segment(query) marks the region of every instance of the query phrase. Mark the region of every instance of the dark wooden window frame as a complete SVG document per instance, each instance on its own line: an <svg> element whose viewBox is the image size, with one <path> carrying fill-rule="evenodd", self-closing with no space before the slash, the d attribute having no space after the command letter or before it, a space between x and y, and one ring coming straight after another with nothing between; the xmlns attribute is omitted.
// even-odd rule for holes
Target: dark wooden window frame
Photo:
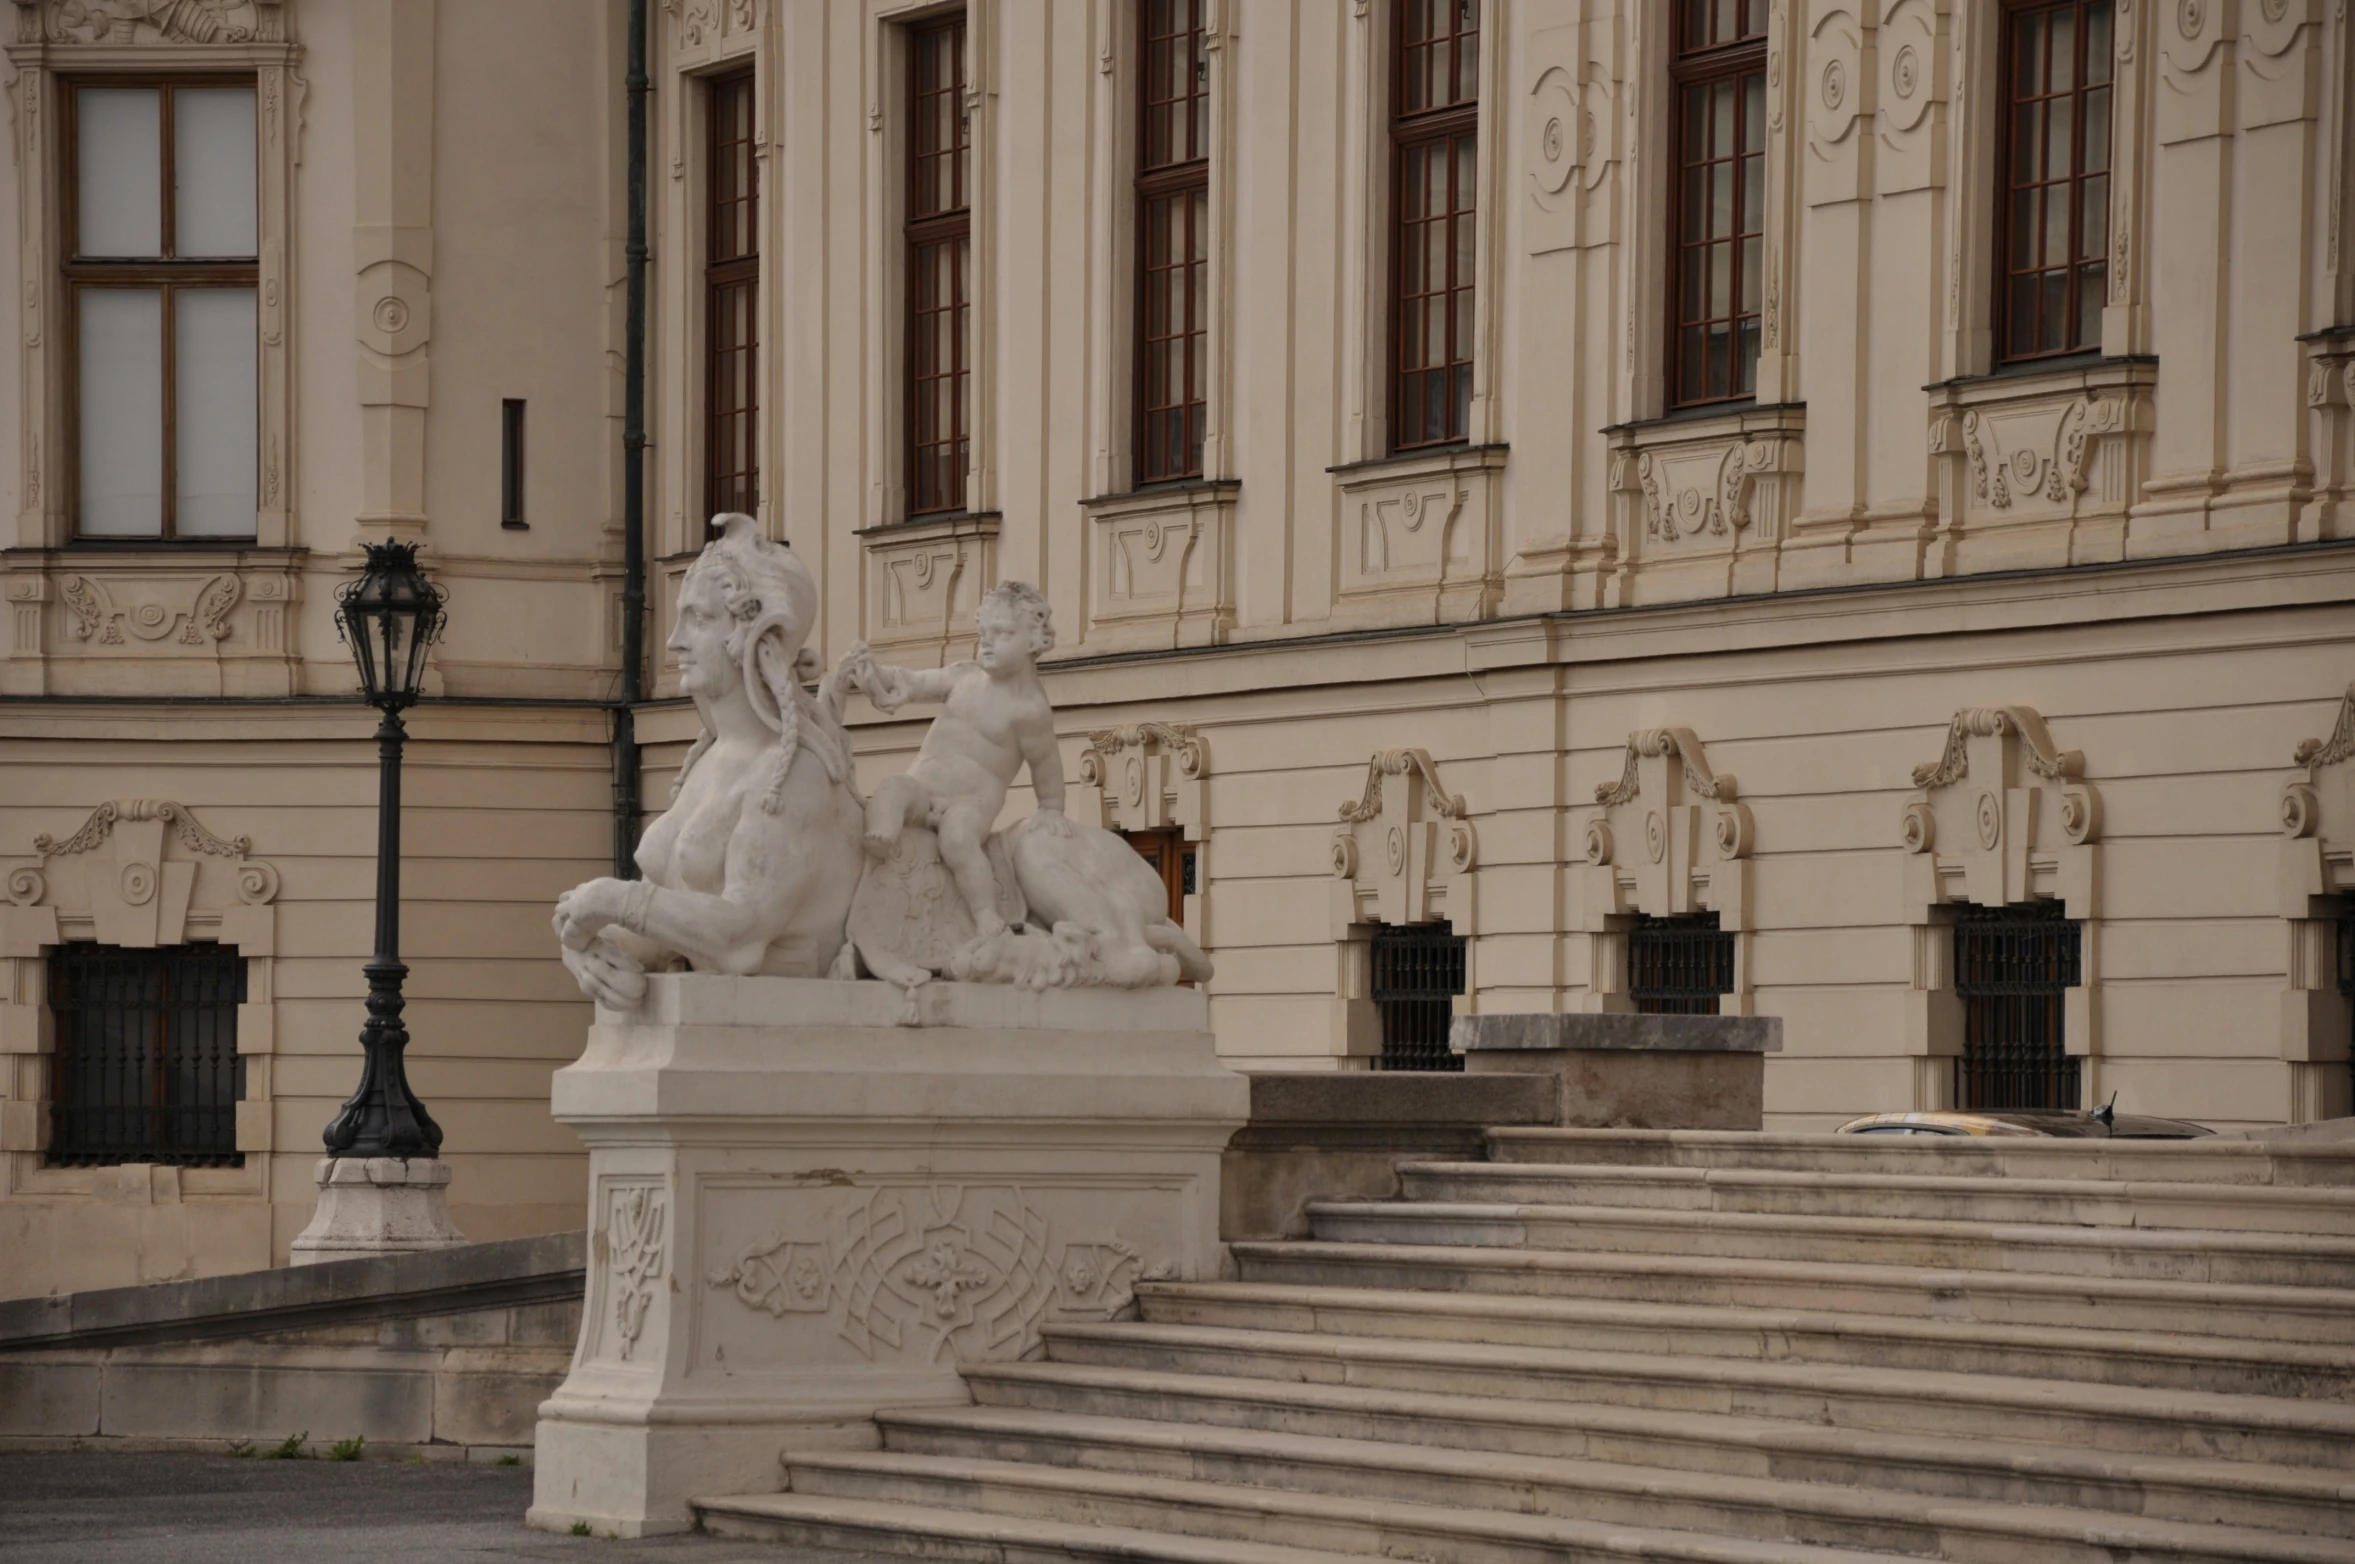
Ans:
<svg viewBox="0 0 2355 1564"><path fill-rule="evenodd" d="M704 257L703 278L705 519L726 512L753 513L759 502L760 164L751 144L758 113L756 73L748 67L706 78L703 85L704 129ZM746 187L738 191L725 177L735 161L730 153L741 145ZM742 425L744 466L735 466L730 437ZM743 207L743 247L730 242L738 228L730 209ZM741 362L744 373L741 402L730 374ZM749 304L738 310L734 304L749 294ZM732 116L741 110L740 128Z"/></svg>
<svg viewBox="0 0 2355 1564"><path fill-rule="evenodd" d="M247 998L250 966L234 946L206 944L136 949L73 943L52 948L48 961L48 1001L57 1040L50 1058L48 1165L61 1166L144 1164L238 1167L244 1160L236 1148L235 1104L245 1097L245 1067L237 1048L237 1006Z"/></svg>
<svg viewBox="0 0 2355 1564"><path fill-rule="evenodd" d="M2106 303L2108 269L2107 242L2109 183L2115 176L2116 66L2100 83L2088 83L2087 12L2111 0L2005 0L1999 19L1994 217L1991 280L1992 360L1997 367L2074 357L2101 351L2100 312L2096 310L2092 340L2080 341L2072 325L2065 325L2062 346L2012 351L2012 280L2017 275L2062 271L2065 277L2062 307L2065 323L2080 315L2080 291L2090 270L2099 273ZM2076 15L2074 84L2067 93L2078 101L2072 116L2070 171L2062 180L2069 208L2068 257L2057 266L2048 263L2020 271L2011 266L2014 128L2018 100L2014 81L2016 25L2025 14L2072 9ZM2088 118L2083 101L2094 90L2107 94L2111 121L2108 162L2098 174L2089 175L2084 166ZM2084 185L2092 176L2103 179L2105 243L2098 256L2083 257ZM2111 24L2114 50L2116 19L2114 9ZM2040 94L2038 102L2062 95ZM2036 180L2038 188L2055 182Z"/></svg>
<svg viewBox="0 0 2355 1564"><path fill-rule="evenodd" d="M1755 403L1755 389L1737 390L1742 323L1758 316L1743 310L1742 238L1752 231L1744 197L1742 166L1753 151L1746 145L1746 125L1737 100L1732 154L1734 215L1730 239L1732 266L1728 296L1732 315L1686 322L1682 310L1688 256L1711 241L1692 242L1685 230L1686 96L1692 89L1755 75L1763 83L1767 62L1767 40L1764 30L1765 0L1748 0L1759 17L1760 30L1728 42L1690 42L1690 0L1676 0L1671 68L1669 155L1667 162L1667 286L1664 306L1667 406L1672 411L1711 406L1732 407ZM1720 318L1730 322L1728 394L1710 395L1705 384L1697 395L1684 379L1684 331L1687 325L1704 326ZM1754 215L1762 235L1764 211Z"/></svg>
<svg viewBox="0 0 2355 1564"><path fill-rule="evenodd" d="M1389 142L1389 254L1386 399L1390 451L1399 453L1463 443L1469 436L1468 419L1456 411L1464 404L1452 392L1455 375L1469 378L1475 373L1475 318L1478 309L1477 228L1479 217L1479 63L1474 63L1471 95L1410 111L1408 81L1416 45L1409 41L1410 0L1392 0ZM1437 222L1473 224L1475 275L1468 284L1460 280L1458 246L1448 244L1445 286L1415 294L1415 300L1441 295L1448 299L1446 363L1406 368L1408 298L1404 291L1407 230ZM1461 191L1458 159L1448 157L1448 207L1442 216L1408 217L1406 177L1413 154L1468 138L1473 142L1472 190ZM1444 378L1450 391L1438 434L1410 436L1406 426L1409 375ZM1456 11L1448 36L1452 62L1464 39L1472 40L1476 58L1487 42L1483 30L1486 19L1477 0L1473 0L1471 28L1461 27L1462 13ZM1457 294L1467 294L1458 310Z"/></svg>
<svg viewBox="0 0 2355 1564"><path fill-rule="evenodd" d="M1207 57L1203 36L1203 0L1193 0L1193 23L1187 32L1154 33L1153 11L1168 0L1136 0L1138 111L1135 193L1136 250L1133 427L1136 481L1139 485L1201 477L1206 419L1207 321L1196 316L1197 270L1207 271L1207 254L1196 260L1197 243L1207 237L1196 226L1208 224L1209 148ZM1156 39L1180 40L1189 53L1188 90L1184 98L1156 99L1153 66ZM1179 402L1158 404L1152 366L1154 345L1173 342L1184 363ZM1177 274L1173 298L1184 318L1157 335L1153 315L1156 272ZM1154 110L1167 104L1183 105L1173 116L1173 132L1185 144L1155 161ZM1175 410L1185 422L1184 459L1166 462L1156 423ZM1172 215L1174 261L1156 261L1153 242L1156 209L1166 205Z"/></svg>
<svg viewBox="0 0 2355 1564"><path fill-rule="evenodd" d="M966 86L966 12L959 10L909 26L906 82L908 126L904 213L905 303L905 463L908 518L961 513L965 508L964 479L970 465L971 405L970 323L972 158L970 121L962 102ZM925 297L927 251L961 244L961 259L951 270L955 297L928 306ZM935 374L924 374L919 344L929 315L950 314L950 361ZM927 151L922 117L926 98L947 94L955 100L953 143ZM933 37L953 30L958 45L948 52L954 73L943 86L926 89L923 74L926 42ZM949 202L944 206L924 208L923 160L928 157L949 158ZM948 425L929 441L921 410L928 385L950 381ZM944 450L950 453L950 472L933 481L925 469Z"/></svg>
<svg viewBox="0 0 2355 1564"><path fill-rule="evenodd" d="M106 543L166 543L184 547L222 547L250 541L254 535L209 534L185 539L175 536L177 486L176 294L183 288L244 287L259 291L259 231L255 258L176 258L174 89L240 87L257 91L257 138L260 109L257 77L251 73L172 74L90 73L61 77L59 84L60 211L69 349L63 354L65 458L63 468L78 535L80 512L80 296L91 287L162 290L162 464L159 535L102 535ZM87 86L159 89L160 184L164 257L158 259L116 260L82 257L79 252L80 176L76 90Z"/></svg>

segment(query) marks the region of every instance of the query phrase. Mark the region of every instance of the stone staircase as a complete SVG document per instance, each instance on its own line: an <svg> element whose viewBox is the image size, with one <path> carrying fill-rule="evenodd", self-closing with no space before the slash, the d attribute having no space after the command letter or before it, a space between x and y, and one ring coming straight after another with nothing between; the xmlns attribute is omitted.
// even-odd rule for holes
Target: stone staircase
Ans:
<svg viewBox="0 0 2355 1564"><path fill-rule="evenodd" d="M968 1368L974 1404L886 1413L877 1452L785 1453L787 1492L700 1501L712 1532L926 1559L1310 1564L1383 1557L1472 1564L1639 1558L1713 1564L1840 1564L1875 1555L2008 1564L2313 1564L2355 1561L2355 1144L1954 1141L1701 1132L1495 1130L1488 1162L1403 1164L1401 1200L1315 1204L1310 1240L1235 1244L1239 1281L1144 1285L1135 1322L1049 1327L1044 1359Z"/></svg>

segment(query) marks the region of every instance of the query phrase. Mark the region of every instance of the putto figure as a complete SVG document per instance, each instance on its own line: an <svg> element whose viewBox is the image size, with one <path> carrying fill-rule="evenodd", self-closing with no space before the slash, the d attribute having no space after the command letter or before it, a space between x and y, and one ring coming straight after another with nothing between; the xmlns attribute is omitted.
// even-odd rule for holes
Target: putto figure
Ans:
<svg viewBox="0 0 2355 1564"><path fill-rule="evenodd" d="M861 869L861 813L837 706L813 700L803 687L815 661L803 649L819 600L815 579L788 547L762 539L751 516L728 514L713 518L720 532L685 575L668 646L705 727L682 764L670 809L649 826L636 852L641 879L594 878L559 898L554 921L566 964L587 993L612 1009L633 1009L645 990L645 972L680 968L741 975L824 976L836 959Z"/></svg>
<svg viewBox="0 0 2355 1564"><path fill-rule="evenodd" d="M895 712L911 699L944 702L944 711L932 722L911 770L880 782L866 810L865 844L870 854L888 857L906 824L915 823L937 833L939 855L972 915L977 939L988 939L1006 931L987 843L1010 786L1028 765L1040 815L1054 820L1033 829L1069 829L1064 810L1065 786L1050 704L1037 673L1036 658L1055 644L1050 607L1030 583L1009 582L990 590L978 607L976 660L932 671L876 665L864 641L851 647L840 673L885 713Z"/></svg>
<svg viewBox="0 0 2355 1564"><path fill-rule="evenodd" d="M1032 584L1012 581L990 591L978 606L976 660L933 671L877 665L864 643L852 646L827 686L827 701L855 686L886 714L917 698L944 702L909 772L881 781L866 812L865 845L873 858L850 920L856 956L869 972L912 987L937 972L964 981L1013 983L1029 987L1149 986L1210 977L1208 958L1169 917L1162 880L1127 843L1109 831L1069 819L1052 711L1035 660L1056 643L1049 604ZM1027 765L1038 810L1003 832L992 832L1011 786ZM944 919L921 886L923 875L946 870L971 921ZM934 845L939 867L926 869Z"/></svg>

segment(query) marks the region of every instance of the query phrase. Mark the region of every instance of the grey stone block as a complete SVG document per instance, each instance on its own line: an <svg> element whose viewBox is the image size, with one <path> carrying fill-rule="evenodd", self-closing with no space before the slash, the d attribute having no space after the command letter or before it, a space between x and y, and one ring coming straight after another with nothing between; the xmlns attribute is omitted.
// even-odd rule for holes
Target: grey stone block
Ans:
<svg viewBox="0 0 2355 1564"><path fill-rule="evenodd" d="M1493 1074L1477 1077L1447 1073L1365 1072L1258 1074L1251 1077L1250 1133L1265 1126L1331 1126L1359 1124L1486 1127L1555 1124L1557 1110L1551 1083L1542 1075Z"/></svg>
<svg viewBox="0 0 2355 1564"><path fill-rule="evenodd" d="M1781 1017L1583 1013L1579 1014L1486 1014L1455 1017L1450 1029L1450 1048L1457 1053L1492 1051L1618 1050L1652 1052L1781 1052L1783 1023Z"/></svg>
<svg viewBox="0 0 2355 1564"><path fill-rule="evenodd" d="M100 1431L103 1382L101 1354L38 1353L11 1360L0 1359L0 1432L12 1436L92 1436Z"/></svg>

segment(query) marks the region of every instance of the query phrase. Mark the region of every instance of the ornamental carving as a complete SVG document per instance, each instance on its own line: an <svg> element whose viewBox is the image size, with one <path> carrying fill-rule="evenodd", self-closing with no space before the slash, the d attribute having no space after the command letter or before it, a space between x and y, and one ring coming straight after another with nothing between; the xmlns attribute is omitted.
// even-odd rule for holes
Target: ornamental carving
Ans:
<svg viewBox="0 0 2355 1564"><path fill-rule="evenodd" d="M1475 933L1473 891L1478 839L1464 799L1445 790L1428 752L1414 747L1381 751L1370 758L1361 796L1338 806L1339 826L1331 843L1335 886L1333 910L1336 937L1344 937L1350 925L1373 921L1399 926L1448 919L1457 934Z"/></svg>
<svg viewBox="0 0 2355 1564"><path fill-rule="evenodd" d="M1021 1356L1035 1346L1044 1320L1111 1320L1130 1308L1138 1282L1172 1278L1177 1270L1115 1234L1067 1241L1022 1186L933 1185L855 1189L762 1234L705 1274L708 1287L727 1289L744 1307L774 1316L824 1316L838 1339L863 1359L912 1358L928 1364L998 1361Z"/></svg>
<svg viewBox="0 0 2355 1564"><path fill-rule="evenodd" d="M660 1283L665 1246L666 1198L661 1188L650 1185L628 1185L611 1190L607 1230L601 1236L602 1257L608 1269L617 1356L628 1361L642 1335Z"/></svg>
<svg viewBox="0 0 2355 1564"><path fill-rule="evenodd" d="M277 0L59 0L20 11L19 41L70 44L154 45L159 44L207 45L281 41L284 35L282 9Z"/></svg>
<svg viewBox="0 0 2355 1564"><path fill-rule="evenodd" d="M1940 757L1915 766L1911 778L1918 792L1901 809L1899 842L1928 878L1920 880L1909 900L2003 906L2056 895L2070 900L2073 918L2092 915L2080 905L2092 892L2091 847L2100 836L2101 799L2086 780L2083 754L2057 748L2042 717L2029 706L1963 708L1952 717Z"/></svg>
<svg viewBox="0 0 2355 1564"><path fill-rule="evenodd" d="M1205 833L1204 800L1208 763L1207 744L1190 725L1146 722L1092 733L1079 761L1079 787L1098 789L1100 822L1108 829L1131 832L1179 828L1188 840L1200 840Z"/></svg>
<svg viewBox="0 0 2355 1564"><path fill-rule="evenodd" d="M1583 830L1586 929L1603 932L1608 918L1641 915L1665 917L1715 910L1726 929L1746 927L1747 865L1754 839L1754 822L1733 774L1715 771L1693 729L1673 727L1633 731L1627 737L1619 778L1595 786L1596 811Z"/></svg>
<svg viewBox="0 0 2355 1564"><path fill-rule="evenodd" d="M2327 738L2301 740L2292 751L2292 763L2304 770L2304 777L2284 783L2279 812L2283 833L2293 840L2319 836L2326 808L2343 834L2355 821L2355 777L2343 765L2355 752L2355 685L2341 697L2332 731Z"/></svg>
<svg viewBox="0 0 2355 1564"><path fill-rule="evenodd" d="M193 583L182 598L175 583L120 581L112 587L91 576L71 575L60 580L60 595L71 615L70 633L74 639L108 647L171 641L179 645L206 648L230 636L229 616L244 594L238 576L222 572Z"/></svg>
<svg viewBox="0 0 2355 1564"><path fill-rule="evenodd" d="M33 923L16 928L11 944L45 945L79 937L132 948L151 948L210 937L263 950L270 943L268 907L280 890L275 866L252 858L249 837L223 838L202 824L185 805L169 800L125 799L101 803L66 837L40 833L31 842L39 861L11 866L6 877L7 901L34 915Z"/></svg>
<svg viewBox="0 0 2355 1564"><path fill-rule="evenodd" d="M1971 410L1963 414L1963 428L1975 496L1997 510L2034 499L2065 506L2089 487L2086 458L2091 439L2123 433L2127 426L2127 404L2123 398L2087 396L2069 403L2045 436L2029 418L1998 417Z"/></svg>

